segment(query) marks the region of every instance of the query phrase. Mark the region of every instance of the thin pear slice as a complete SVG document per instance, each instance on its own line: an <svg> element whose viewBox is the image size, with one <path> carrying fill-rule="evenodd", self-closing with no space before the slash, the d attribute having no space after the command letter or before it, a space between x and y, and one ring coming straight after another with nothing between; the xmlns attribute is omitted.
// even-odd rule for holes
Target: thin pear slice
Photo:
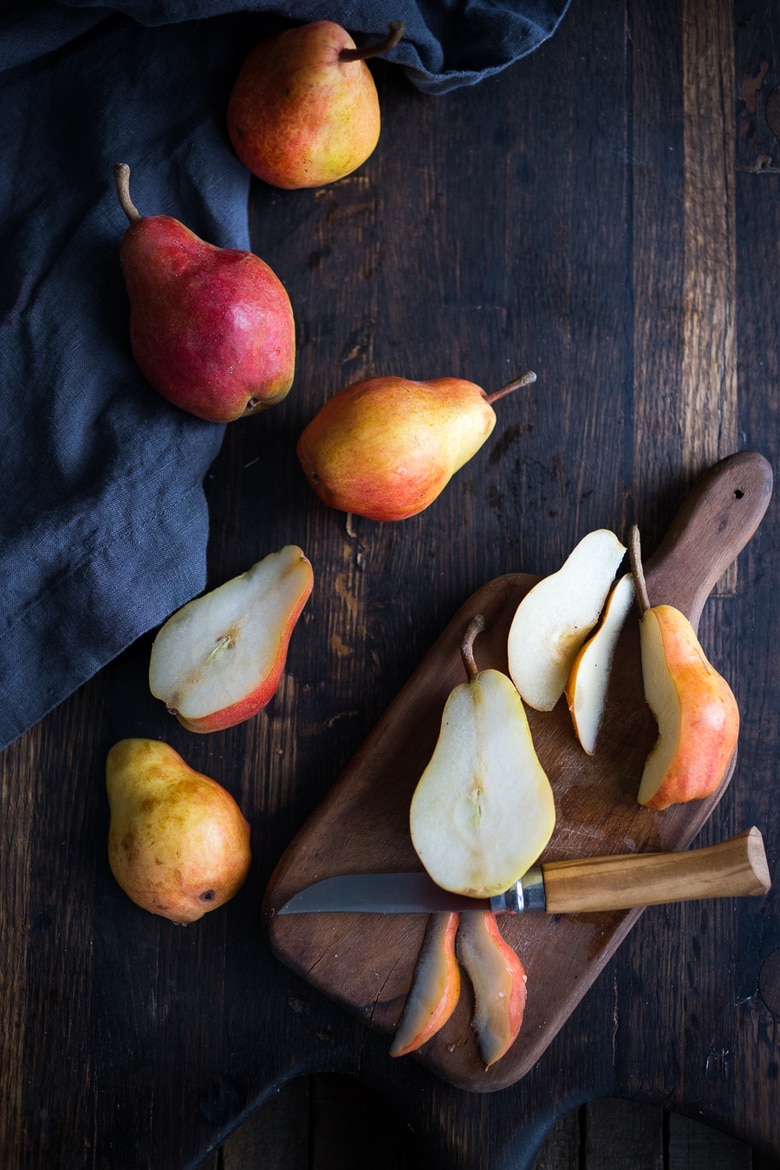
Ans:
<svg viewBox="0 0 780 1170"><path fill-rule="evenodd" d="M257 562L250 570L186 604L164 623L153 643L149 671L150 689L189 730L202 733L225 729L249 719L265 707L278 689L286 662L291 634L313 588L313 567L298 546L289 545Z"/></svg>
<svg viewBox="0 0 780 1170"><path fill-rule="evenodd" d="M681 611L669 605L650 606L641 565L638 529L631 532L631 556L640 608L640 649L645 697L658 725L658 738L646 761L637 796L640 805L656 809L707 797L716 791L727 772L737 747L740 719L737 701L728 683L708 661L690 621Z"/></svg>
<svg viewBox="0 0 780 1170"><path fill-rule="evenodd" d="M586 534L575 547L559 570L538 582L520 602L513 619L508 638L509 673L524 701L533 708L542 711L552 710L562 696L576 655L597 622L626 550L615 534L607 529L599 529Z"/></svg>
<svg viewBox="0 0 780 1170"><path fill-rule="evenodd" d="M605 705L611 669L618 640L635 597L633 578L630 573L620 578L609 596L600 622L593 634L589 637L576 656L566 686L566 697L576 735L585 752L590 755L594 754Z"/></svg>
<svg viewBox="0 0 780 1170"><path fill-rule="evenodd" d="M417 1050L443 1027L456 1007L460 994L460 972L455 953L455 941L459 919L458 912L442 912L431 915L414 974L414 980L390 1050L390 1056L399 1057Z"/></svg>
<svg viewBox="0 0 780 1170"><path fill-rule="evenodd" d="M501 935L495 915L489 911L467 911L461 915L461 923L458 938L458 953L474 989L475 1007L472 1022L481 1056L487 1069L504 1055L514 1042L520 1032L527 998L525 970L518 955Z"/></svg>
<svg viewBox="0 0 780 1170"><path fill-rule="evenodd" d="M470 680L454 687L446 702L435 750L415 789L410 808L410 829L413 845L428 874L443 888L469 896L489 897L504 891L534 863L550 839L555 823L554 799L549 780L536 754L524 706L509 677L494 668L477 671L471 651L481 618L470 625L462 649Z"/></svg>

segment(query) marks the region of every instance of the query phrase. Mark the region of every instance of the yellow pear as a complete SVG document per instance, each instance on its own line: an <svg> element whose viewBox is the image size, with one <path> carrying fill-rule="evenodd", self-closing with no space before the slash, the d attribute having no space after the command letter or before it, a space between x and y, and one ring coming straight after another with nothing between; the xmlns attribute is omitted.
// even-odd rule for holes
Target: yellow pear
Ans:
<svg viewBox="0 0 780 1170"><path fill-rule="evenodd" d="M709 796L717 789L727 772L737 747L740 719L738 704L729 684L708 661L690 621L681 611L668 604L651 606L641 565L638 530L634 527L631 533L631 557L640 609L640 644L643 683L646 700L658 724L658 738L646 761L637 796L640 805L658 809Z"/></svg>
<svg viewBox="0 0 780 1170"><path fill-rule="evenodd" d="M127 895L140 907L182 925L192 922L231 899L245 881L251 863L250 828L233 796L214 780L193 770L172 747L161 741L139 738L119 740L109 751L106 764L106 782L110 811L108 850L111 872Z"/></svg>
<svg viewBox="0 0 780 1170"><path fill-rule="evenodd" d="M469 680L453 688L445 703L440 732L434 751L416 786L410 809L410 831L414 847L429 876L443 888L472 897L491 897L508 889L536 860L550 839L555 823L555 804L549 780L536 754L525 709L515 687L504 673L495 669L477 670L473 655L473 641L484 624L480 614L468 627L461 650Z"/></svg>

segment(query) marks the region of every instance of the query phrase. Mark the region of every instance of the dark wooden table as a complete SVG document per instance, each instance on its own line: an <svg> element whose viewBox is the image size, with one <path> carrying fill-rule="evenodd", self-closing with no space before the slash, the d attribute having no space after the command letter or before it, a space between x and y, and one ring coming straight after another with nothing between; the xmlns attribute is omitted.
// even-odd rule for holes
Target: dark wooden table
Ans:
<svg viewBox="0 0 780 1170"><path fill-rule="evenodd" d="M179 727L147 692L149 634L0 756L4 894L0 916L0 1161L13 1168L194 1168L278 1086L312 1071L348 1072L382 1095L415 1131L430 1165L456 1170L526 1168L553 1122L578 1103L606 1095L656 1103L720 1126L768 1155L780 1156L780 925L777 897L648 909L529 1075L493 1095L457 1091L413 1060L391 1061L385 1040L292 974L271 955L259 918L262 894L277 861L461 603L481 584L508 571L550 572L587 529L639 522L652 549L698 473L732 451L757 449L776 467L780 442L780 267L780 10L772 0L575 1L557 35L530 58L476 87L439 98L422 97L388 64L375 67L385 119L380 147L356 175L325 189L287 194L255 185L249 210L255 247L287 284L298 322L299 356L295 388L283 406L230 428L206 484L211 513L210 581L218 584L287 542L301 543L315 566L315 592L295 636L281 690L260 718L231 731L198 738ZM537 371L537 384L500 404L495 435L425 514L397 525L346 519L314 498L295 459L295 439L321 402L338 387L369 373L458 374L493 390L527 367ZM162 738L236 794L252 823L254 863L247 885L229 906L184 930L140 911L120 891L107 868L104 760L110 744L129 734ZM708 845L757 824L775 874L780 836L775 760L780 742L776 584L777 508L772 504L758 532L706 604L700 628L703 644L736 692L743 716L734 781L696 842Z"/></svg>

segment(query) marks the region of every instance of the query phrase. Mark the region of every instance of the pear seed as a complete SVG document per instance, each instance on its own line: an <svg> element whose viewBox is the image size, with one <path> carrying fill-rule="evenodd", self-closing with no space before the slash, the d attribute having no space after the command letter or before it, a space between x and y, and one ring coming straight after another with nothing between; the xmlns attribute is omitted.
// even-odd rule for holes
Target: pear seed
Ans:
<svg viewBox="0 0 780 1170"><path fill-rule="evenodd" d="M226 634L219 639L206 658L206 662L214 661L217 658L227 649L231 648L233 644L233 638L231 634Z"/></svg>

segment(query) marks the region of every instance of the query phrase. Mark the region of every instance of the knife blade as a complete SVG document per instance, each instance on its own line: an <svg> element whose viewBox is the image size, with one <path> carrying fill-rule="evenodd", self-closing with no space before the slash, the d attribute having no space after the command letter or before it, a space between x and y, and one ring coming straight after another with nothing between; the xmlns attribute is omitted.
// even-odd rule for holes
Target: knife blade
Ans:
<svg viewBox="0 0 780 1170"><path fill-rule="evenodd" d="M303 888L275 912L280 915L331 912L397 914L449 911L488 910L501 914L517 914L537 910L551 914L621 910L666 903L724 897L759 896L768 893L771 883L762 835L755 826L740 835L713 846L678 852L621 854L546 862L534 867L507 890L492 898L476 898L446 891L421 872L335 875Z"/></svg>

